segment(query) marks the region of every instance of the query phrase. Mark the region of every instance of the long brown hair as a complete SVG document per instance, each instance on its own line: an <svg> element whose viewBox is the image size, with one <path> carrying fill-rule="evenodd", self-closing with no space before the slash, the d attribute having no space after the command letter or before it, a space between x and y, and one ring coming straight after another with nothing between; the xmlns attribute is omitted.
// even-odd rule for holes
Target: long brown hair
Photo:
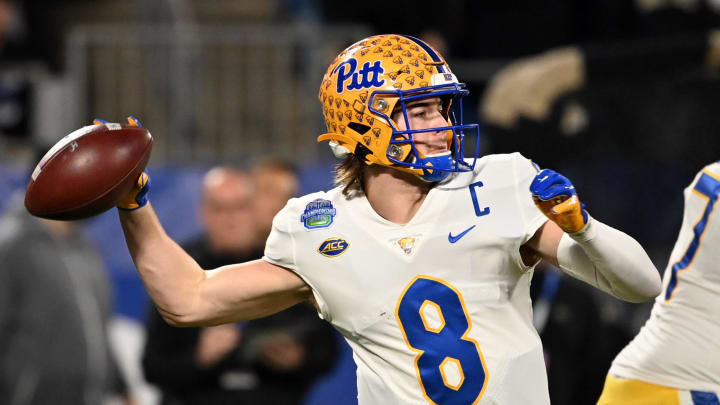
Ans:
<svg viewBox="0 0 720 405"><path fill-rule="evenodd" d="M359 158L355 155L351 153L346 155L340 163L335 166L335 184L343 187L342 194L348 197L357 192L362 192L362 182L364 170L367 165Z"/></svg>

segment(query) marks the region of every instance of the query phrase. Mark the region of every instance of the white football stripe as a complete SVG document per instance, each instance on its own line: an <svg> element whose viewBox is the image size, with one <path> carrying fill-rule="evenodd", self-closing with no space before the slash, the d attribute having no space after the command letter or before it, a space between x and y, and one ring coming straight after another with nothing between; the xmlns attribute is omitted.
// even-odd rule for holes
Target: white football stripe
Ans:
<svg viewBox="0 0 720 405"><path fill-rule="evenodd" d="M37 165L34 170L31 177L33 181L37 178L46 162L59 151L71 142L84 135L94 130L99 125L89 125L76 130L69 134L64 137L55 144L43 157Z"/></svg>

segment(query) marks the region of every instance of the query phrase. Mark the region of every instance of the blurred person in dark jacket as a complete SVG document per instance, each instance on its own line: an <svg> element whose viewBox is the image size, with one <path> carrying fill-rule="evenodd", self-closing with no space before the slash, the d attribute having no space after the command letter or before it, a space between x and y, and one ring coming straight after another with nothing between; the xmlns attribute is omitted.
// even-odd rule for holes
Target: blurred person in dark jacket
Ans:
<svg viewBox="0 0 720 405"><path fill-rule="evenodd" d="M533 306L533 323L542 340L551 404L559 405L593 404L602 390L604 377L617 351L629 339L628 335L602 321L599 305L593 297L593 289L585 284L566 275L548 265L544 265L534 275L530 290Z"/></svg>
<svg viewBox="0 0 720 405"><path fill-rule="evenodd" d="M120 394L127 404L133 403L110 350L107 329L112 312L112 291L100 257L88 239L83 237L74 222L51 221L32 217L24 208L21 194L16 194L7 212L0 220L0 403L6 405L99 405L114 394Z"/></svg>
<svg viewBox="0 0 720 405"><path fill-rule="evenodd" d="M162 390L162 404L299 404L312 382L334 364L336 349L334 333L328 325L318 318L314 309L303 305L298 305L270 317L239 324L231 324L202 328L175 328L167 325L154 308L150 312L148 322L148 336L143 361L143 366L147 380ZM297 180L292 170L287 171L276 164L264 163L254 170L255 176L227 167L215 167L204 176L200 215L206 231L204 236L184 246L188 252L205 270L262 257L262 239L256 237L260 232L247 232L267 221L262 218L268 215L272 217L297 190ZM279 198L286 201L274 201Z"/></svg>

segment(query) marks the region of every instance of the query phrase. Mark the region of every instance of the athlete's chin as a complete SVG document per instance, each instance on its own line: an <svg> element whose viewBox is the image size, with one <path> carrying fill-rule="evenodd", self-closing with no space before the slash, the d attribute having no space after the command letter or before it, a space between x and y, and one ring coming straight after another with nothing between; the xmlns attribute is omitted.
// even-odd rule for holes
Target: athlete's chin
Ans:
<svg viewBox="0 0 720 405"><path fill-rule="evenodd" d="M427 157L434 157L446 155L450 152L447 148L437 148L435 149L431 149L424 152L421 152Z"/></svg>

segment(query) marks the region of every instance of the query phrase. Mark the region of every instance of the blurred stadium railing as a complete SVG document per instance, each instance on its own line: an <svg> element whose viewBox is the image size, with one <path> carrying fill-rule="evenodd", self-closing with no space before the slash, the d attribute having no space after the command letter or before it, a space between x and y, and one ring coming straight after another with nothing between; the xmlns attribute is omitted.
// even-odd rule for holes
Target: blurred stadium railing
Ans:
<svg viewBox="0 0 720 405"><path fill-rule="evenodd" d="M152 131L155 137L153 160L154 165L219 162L235 163L266 154L306 161L328 156L327 149L313 140L325 129L315 100L318 87L325 69L335 55L350 43L369 34L363 26L314 27L269 25L212 26L206 25L128 25L80 25L70 34L67 47L68 69L72 97L77 101L72 116L73 128L95 116L117 121L130 114L138 116Z"/></svg>

